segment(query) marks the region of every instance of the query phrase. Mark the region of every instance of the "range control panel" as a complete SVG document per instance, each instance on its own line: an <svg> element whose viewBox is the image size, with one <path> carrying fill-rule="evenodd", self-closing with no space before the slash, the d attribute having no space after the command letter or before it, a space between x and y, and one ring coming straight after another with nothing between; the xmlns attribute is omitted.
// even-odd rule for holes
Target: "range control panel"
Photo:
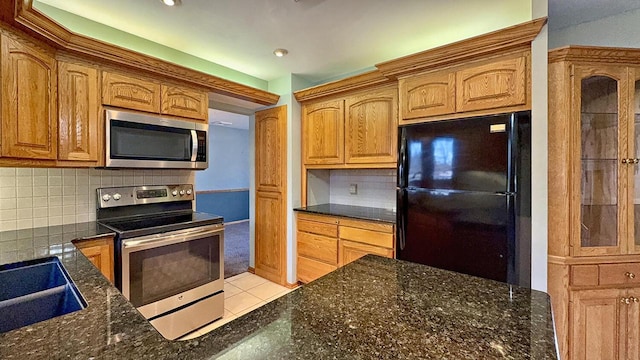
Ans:
<svg viewBox="0 0 640 360"><path fill-rule="evenodd" d="M163 185L141 186L101 188L97 189L97 197L99 208L107 208L111 207L157 203L179 201L192 201L194 198L193 184L182 184L180 185Z"/></svg>

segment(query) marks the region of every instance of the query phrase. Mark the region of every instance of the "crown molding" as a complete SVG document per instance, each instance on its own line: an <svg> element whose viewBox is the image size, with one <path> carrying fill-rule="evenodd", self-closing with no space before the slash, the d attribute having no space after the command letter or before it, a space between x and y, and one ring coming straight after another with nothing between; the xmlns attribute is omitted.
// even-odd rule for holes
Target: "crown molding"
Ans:
<svg viewBox="0 0 640 360"><path fill-rule="evenodd" d="M0 13L0 20L45 41L56 48L81 57L89 57L93 60L103 61L111 65L120 66L135 70L141 70L147 73L204 88L212 92L221 94L267 106L276 104L279 99L279 95L224 79L166 61L72 32L48 17L33 7L33 0L9 0L14 6L2 6Z"/></svg>
<svg viewBox="0 0 640 360"><path fill-rule="evenodd" d="M312 87L294 92L294 96L298 101L302 102L345 92L373 86L380 85L387 83L391 83L391 80L382 75L378 70L374 70L368 72L343 79Z"/></svg>
<svg viewBox="0 0 640 360"><path fill-rule="evenodd" d="M571 45L564 47L550 50L548 54L548 59L549 63L564 61L576 61L605 62L609 64L630 64L635 65L640 64L640 49L632 48L623 48L587 46L579 46Z"/></svg>

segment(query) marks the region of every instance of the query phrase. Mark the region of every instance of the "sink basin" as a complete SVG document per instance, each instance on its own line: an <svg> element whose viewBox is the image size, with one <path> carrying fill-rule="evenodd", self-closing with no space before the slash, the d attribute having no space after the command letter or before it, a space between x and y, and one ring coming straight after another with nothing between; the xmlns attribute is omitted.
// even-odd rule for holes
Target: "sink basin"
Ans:
<svg viewBox="0 0 640 360"><path fill-rule="evenodd" d="M5 332L86 308L86 303L57 257L49 257L34 260L4 265L0 266L0 333Z"/></svg>

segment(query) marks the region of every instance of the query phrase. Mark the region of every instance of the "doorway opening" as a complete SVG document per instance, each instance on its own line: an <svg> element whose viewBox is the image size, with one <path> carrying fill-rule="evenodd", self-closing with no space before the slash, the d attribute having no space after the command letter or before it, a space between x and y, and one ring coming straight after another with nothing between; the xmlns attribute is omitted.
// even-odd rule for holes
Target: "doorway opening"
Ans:
<svg viewBox="0 0 640 360"><path fill-rule="evenodd" d="M208 151L209 161L208 169L196 172L195 179L196 201L196 211L216 214L224 217L225 228L224 249L224 265L225 279L247 271L249 267L249 257L250 253L249 212L250 160L249 116L220 110L209 109L209 147Z"/></svg>

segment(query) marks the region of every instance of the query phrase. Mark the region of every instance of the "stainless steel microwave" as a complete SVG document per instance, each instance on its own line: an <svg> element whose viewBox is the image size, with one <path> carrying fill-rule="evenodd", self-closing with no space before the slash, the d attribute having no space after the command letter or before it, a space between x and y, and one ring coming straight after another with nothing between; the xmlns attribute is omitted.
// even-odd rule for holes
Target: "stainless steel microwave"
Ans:
<svg viewBox="0 0 640 360"><path fill-rule="evenodd" d="M161 117L157 115L118 110L107 109L105 114L106 156L105 166L117 168L159 168L206 169L208 165L208 124L204 124Z"/></svg>

